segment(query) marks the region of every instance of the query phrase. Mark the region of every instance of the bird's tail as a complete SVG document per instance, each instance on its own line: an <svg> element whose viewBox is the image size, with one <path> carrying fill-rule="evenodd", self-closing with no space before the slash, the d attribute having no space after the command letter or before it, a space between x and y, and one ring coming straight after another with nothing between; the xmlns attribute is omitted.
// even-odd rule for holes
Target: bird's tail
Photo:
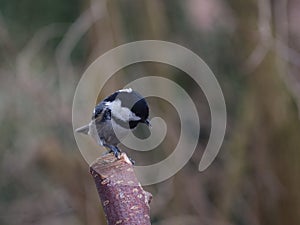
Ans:
<svg viewBox="0 0 300 225"><path fill-rule="evenodd" d="M79 133L88 134L89 130L89 125L85 125L81 127L80 127L75 130L75 132Z"/></svg>

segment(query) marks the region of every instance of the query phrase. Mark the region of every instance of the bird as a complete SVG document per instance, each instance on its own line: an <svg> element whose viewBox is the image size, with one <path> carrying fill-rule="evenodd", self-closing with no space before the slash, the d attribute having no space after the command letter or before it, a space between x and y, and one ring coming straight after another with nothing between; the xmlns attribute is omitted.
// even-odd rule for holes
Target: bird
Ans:
<svg viewBox="0 0 300 225"><path fill-rule="evenodd" d="M121 154L121 150L117 146L126 136L130 131L135 129L140 123L145 124L149 127L151 127L149 116L149 107L147 102L143 96L130 88L129 88L116 91L97 104L93 111L91 121L87 124L76 129L75 132L85 134L90 136L96 141L98 145L106 147L108 149L108 153L113 153L116 158L119 159ZM133 160L130 161L134 164Z"/></svg>

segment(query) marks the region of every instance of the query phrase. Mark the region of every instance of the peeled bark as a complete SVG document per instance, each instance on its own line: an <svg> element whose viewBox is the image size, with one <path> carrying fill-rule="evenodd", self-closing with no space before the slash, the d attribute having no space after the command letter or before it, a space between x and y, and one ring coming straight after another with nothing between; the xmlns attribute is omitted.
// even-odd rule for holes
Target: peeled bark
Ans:
<svg viewBox="0 0 300 225"><path fill-rule="evenodd" d="M100 198L107 220L108 225L114 225L118 224L125 225L146 225L151 224L150 219L150 209L149 204L153 195L143 190L134 173L133 166L125 153L122 153L120 159L116 159L113 154L107 154L97 159L90 167L90 171L95 181Z"/></svg>

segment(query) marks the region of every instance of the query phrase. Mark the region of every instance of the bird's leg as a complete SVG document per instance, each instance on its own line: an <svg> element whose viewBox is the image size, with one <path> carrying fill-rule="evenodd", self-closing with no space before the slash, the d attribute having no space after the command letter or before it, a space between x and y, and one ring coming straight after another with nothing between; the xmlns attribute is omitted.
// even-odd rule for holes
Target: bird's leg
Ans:
<svg viewBox="0 0 300 225"><path fill-rule="evenodd" d="M112 146L117 150L118 154L122 154L121 153L121 150L116 146ZM130 157L128 157L130 161L132 164L133 166L135 163L134 159L133 161ZM113 151L116 157L119 159L119 156L121 155L118 156L117 157L114 151Z"/></svg>
<svg viewBox="0 0 300 225"><path fill-rule="evenodd" d="M132 164L133 165L135 165L135 161L129 157L128 157L130 161Z"/></svg>
<svg viewBox="0 0 300 225"><path fill-rule="evenodd" d="M110 146L112 147L110 152L113 152L116 158L119 159L120 159L121 152L118 147L114 146Z"/></svg>
<svg viewBox="0 0 300 225"><path fill-rule="evenodd" d="M118 147L111 145L109 145L105 143L103 143L103 146L109 149L109 153L113 153L114 155L117 159L120 159L120 154L121 152L118 148Z"/></svg>
<svg viewBox="0 0 300 225"><path fill-rule="evenodd" d="M117 146L109 145L105 143L103 143L103 146L109 149L109 153L113 153L114 155L117 159L120 159L121 151ZM130 158L129 159L131 162L133 166L135 163L135 161Z"/></svg>

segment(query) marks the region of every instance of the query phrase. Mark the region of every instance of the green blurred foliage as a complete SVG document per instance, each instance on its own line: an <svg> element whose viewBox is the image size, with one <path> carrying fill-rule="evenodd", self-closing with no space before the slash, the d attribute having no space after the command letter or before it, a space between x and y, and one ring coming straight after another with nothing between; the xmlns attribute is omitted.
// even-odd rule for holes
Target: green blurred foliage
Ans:
<svg viewBox="0 0 300 225"><path fill-rule="evenodd" d="M25 44L36 31L40 28L44 26L48 25L52 23L70 23L74 21L77 17L81 10L81 5L79 0L69 0L65 1L53 0L45 0L41 1L35 0L14 0L8 1L2 0L0 3L0 7L2 16L5 21L7 28L11 34L14 34L14 40L18 45L20 47Z"/></svg>

